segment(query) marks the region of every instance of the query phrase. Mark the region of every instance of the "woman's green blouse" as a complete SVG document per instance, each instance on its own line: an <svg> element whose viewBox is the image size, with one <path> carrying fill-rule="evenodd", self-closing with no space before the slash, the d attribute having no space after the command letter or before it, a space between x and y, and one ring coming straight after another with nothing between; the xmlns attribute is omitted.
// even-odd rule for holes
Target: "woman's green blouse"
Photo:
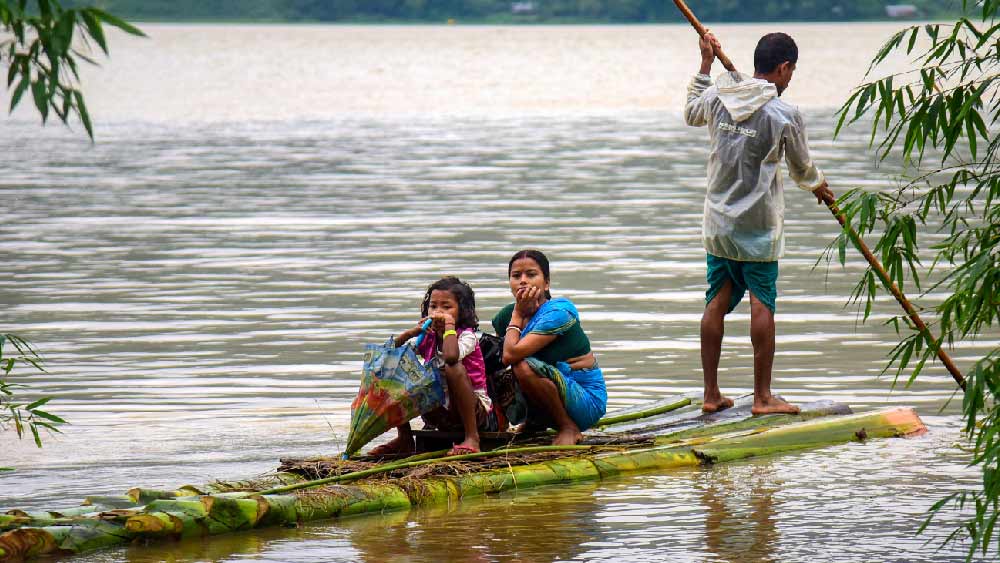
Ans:
<svg viewBox="0 0 1000 563"><path fill-rule="evenodd" d="M554 366L556 363L587 354L591 351L590 343L579 322L570 317L571 321L554 331L546 332L531 331L537 334L556 334L556 339L544 348L533 354L535 358ZM504 337L506 330L510 323L515 304L511 303L499 311L491 321L498 337Z"/></svg>

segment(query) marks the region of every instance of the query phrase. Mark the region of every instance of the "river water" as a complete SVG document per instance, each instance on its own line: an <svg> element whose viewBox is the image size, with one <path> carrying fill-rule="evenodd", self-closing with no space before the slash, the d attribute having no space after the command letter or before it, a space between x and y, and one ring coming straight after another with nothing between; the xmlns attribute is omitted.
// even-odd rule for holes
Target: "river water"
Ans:
<svg viewBox="0 0 1000 563"><path fill-rule="evenodd" d="M517 248L540 247L552 259L553 293L574 299L607 376L611 409L700 388L698 329L704 289L704 254L700 242L707 131L684 127L680 112L686 84L699 59L691 30L681 26L480 27L476 26L227 26L143 25L151 39L112 37L112 60L84 75L98 142L54 124L42 129L29 111L20 110L0 124L3 331L25 335L44 353L49 372L25 378L34 394L55 396L50 408L73 423L39 449L0 434L0 465L19 469L0 476L0 508L60 508L91 494L118 494L133 486L163 487L259 474L276 468L278 458L340 452L365 345L412 326L426 285L448 273L472 283L483 322L509 301L505 261ZM864 264L852 255L846 268L816 262L839 228L824 207L788 183L787 246L779 283L775 389L792 401L833 399L858 409L914 405L931 430L921 438L852 444L715 467L505 494L450 506L150 547L134 546L83 556L82 561L612 561L943 561L963 559L965 545L938 546L962 519L947 511L921 536L915 534L930 505L949 492L976 487L977 477L960 446L958 407L947 372L931 367L908 389L879 374L898 337L881 323L896 313L894 301L882 300L867 325L845 301ZM785 97L806 113L813 152L835 190L891 188L891 165L876 166L863 127L833 139L834 110L864 74L866 63L894 24L797 25L783 27L800 41L800 67ZM720 374L723 389L736 394L753 385L746 302L729 319ZM755 40L771 27L731 25L714 28L738 66L748 69ZM953 353L961 367L994 342L981 341Z"/></svg>

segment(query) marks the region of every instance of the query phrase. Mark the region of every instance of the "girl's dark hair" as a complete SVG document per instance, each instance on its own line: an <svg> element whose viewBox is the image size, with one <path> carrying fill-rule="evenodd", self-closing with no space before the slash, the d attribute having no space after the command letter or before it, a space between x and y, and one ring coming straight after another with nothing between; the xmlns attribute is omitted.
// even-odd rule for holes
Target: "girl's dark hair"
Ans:
<svg viewBox="0 0 1000 563"><path fill-rule="evenodd" d="M516 252L511 258L508 265L508 278L512 270L513 263L518 260L526 258L534 260L539 266L546 282L550 282L550 269L549 262L546 256L540 251L532 249L527 249ZM546 290L546 299L552 299L551 293Z"/></svg>
<svg viewBox="0 0 1000 563"><path fill-rule="evenodd" d="M778 32L765 35L759 40L754 53L754 63L755 73L762 74L768 74L775 70L779 65L785 62L796 64L798 57L798 49L796 43L788 34Z"/></svg>
<svg viewBox="0 0 1000 563"><path fill-rule="evenodd" d="M454 276L449 276L436 281L428 287L421 306L421 317L427 317L432 293L436 290L450 291L458 303L459 309L459 316L456 320L456 328L461 329L470 328L474 330L478 329L479 321L476 312L474 291L467 283Z"/></svg>

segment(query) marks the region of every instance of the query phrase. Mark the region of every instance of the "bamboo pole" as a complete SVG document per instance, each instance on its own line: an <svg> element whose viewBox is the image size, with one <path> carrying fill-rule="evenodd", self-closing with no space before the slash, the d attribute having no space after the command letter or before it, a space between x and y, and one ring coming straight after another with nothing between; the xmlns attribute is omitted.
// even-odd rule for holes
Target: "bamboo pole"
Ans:
<svg viewBox="0 0 1000 563"><path fill-rule="evenodd" d="M653 438L656 445L663 445L688 440L713 437L724 435L731 435L736 432L757 431L761 429L771 429L796 423L804 422L834 415L840 416L854 414L848 409L844 410L843 406L835 403L822 401L803 405L800 413L794 415L780 414L757 416L752 415L746 406L746 415L729 418L713 424L691 428L687 426L678 430L657 435Z"/></svg>
<svg viewBox="0 0 1000 563"><path fill-rule="evenodd" d="M579 445L566 445L562 446L535 446L516 448L506 448L488 451L429 459L399 462L381 465L360 471L279 487L260 492L261 495L278 494L340 482L358 479L376 474L390 472L394 470L416 467L438 463L486 458L514 454L534 453L558 451L572 451L591 450L595 446Z"/></svg>
<svg viewBox="0 0 1000 563"><path fill-rule="evenodd" d="M683 0L673 0L676 6L695 29L702 38L709 32L700 22ZM736 71L735 66L724 52L720 49L715 49L716 56L723 65L729 71Z"/></svg>
<svg viewBox="0 0 1000 563"><path fill-rule="evenodd" d="M848 224L845 215L841 212L833 195L824 195L823 200L831 212L846 231L857 249L861 252L883 284L891 293L926 340L929 346L933 347L937 356L963 391L966 389L966 381L959 369L920 317L916 310L897 285L893 282L884 268L854 228Z"/></svg>
<svg viewBox="0 0 1000 563"><path fill-rule="evenodd" d="M900 407L881 411L875 420L867 413L837 417L823 418L779 427L763 432L752 432L742 436L735 436L730 439L721 439L695 448L698 455L708 463L718 463L759 456L811 448L827 444L866 440L872 438L902 437L926 433L926 428L910 408Z"/></svg>
<svg viewBox="0 0 1000 563"><path fill-rule="evenodd" d="M689 397L683 397L671 400L668 400L649 408L615 414L607 416L599 420L593 427L599 428L650 417L670 412L691 404L692 402Z"/></svg>
<svg viewBox="0 0 1000 563"><path fill-rule="evenodd" d="M963 391L966 389L965 379L958 368L919 316L916 310L898 287L889 277L884 268L855 230L846 222L846 218L840 210L836 203L836 199L831 195L824 195L822 199L836 219L847 232L855 245L871 266L883 284L892 294L927 341L929 346L933 347L937 356ZM683 0L673 0L678 8L696 30L700 37L704 37L707 31ZM720 49L716 49L716 56L728 71L736 71L735 67L725 54Z"/></svg>
<svg viewBox="0 0 1000 563"><path fill-rule="evenodd" d="M115 497L117 496L89 496L84 498L83 506L94 506L96 510L111 509L123 509L136 508L140 505L127 496Z"/></svg>
<svg viewBox="0 0 1000 563"><path fill-rule="evenodd" d="M226 493L236 491L256 491L266 488L288 485L305 481L305 477L292 473L280 471L253 479L235 480L221 480L202 485L185 485L173 490L150 489L137 487L129 490L126 495L133 502L137 505L144 505L154 500L165 499L172 499L212 494ZM442 450L441 455L448 451Z"/></svg>

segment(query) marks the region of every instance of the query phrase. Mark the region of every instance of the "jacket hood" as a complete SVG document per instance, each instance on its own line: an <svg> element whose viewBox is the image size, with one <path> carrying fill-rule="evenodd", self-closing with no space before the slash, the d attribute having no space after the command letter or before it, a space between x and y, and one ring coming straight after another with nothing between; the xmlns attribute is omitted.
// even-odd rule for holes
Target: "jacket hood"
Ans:
<svg viewBox="0 0 1000 563"><path fill-rule="evenodd" d="M772 83L737 72L729 72L720 76L716 82L719 99L728 111L734 121L738 123L746 120L757 110L773 98L778 96L777 89Z"/></svg>

